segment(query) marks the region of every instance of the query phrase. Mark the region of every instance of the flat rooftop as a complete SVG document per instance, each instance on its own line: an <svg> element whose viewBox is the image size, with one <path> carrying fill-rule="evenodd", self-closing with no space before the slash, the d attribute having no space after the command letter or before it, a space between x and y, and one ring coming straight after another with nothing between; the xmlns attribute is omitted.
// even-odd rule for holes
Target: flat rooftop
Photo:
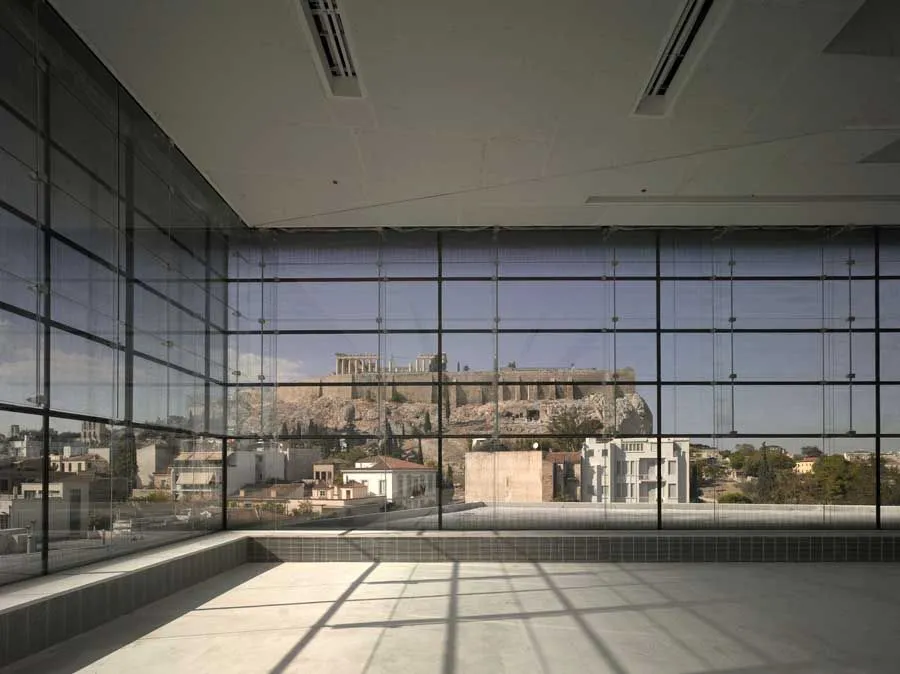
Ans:
<svg viewBox="0 0 900 674"><path fill-rule="evenodd" d="M238 673L323 672L330 674L390 672L558 674L567 672L765 674L781 672L799 674L896 672L895 630L900 621L900 564L630 564L449 562L435 563L349 562L345 563L246 563L18 662L4 671L11 673L133 673L154 671Z"/></svg>

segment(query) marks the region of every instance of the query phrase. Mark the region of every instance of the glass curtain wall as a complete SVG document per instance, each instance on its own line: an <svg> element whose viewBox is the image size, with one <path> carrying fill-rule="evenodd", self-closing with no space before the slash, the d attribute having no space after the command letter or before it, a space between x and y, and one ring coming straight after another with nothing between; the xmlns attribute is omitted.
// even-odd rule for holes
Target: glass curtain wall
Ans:
<svg viewBox="0 0 900 674"><path fill-rule="evenodd" d="M230 525L235 527L510 528L870 528L900 525L900 360L900 239L895 229L717 230L624 230L251 232L46 3L12 0L0 4L0 334L0 583Z"/></svg>
<svg viewBox="0 0 900 674"><path fill-rule="evenodd" d="M227 298L226 229L243 225L185 159L45 2L0 3L0 256L0 584L222 527L221 482L225 413ZM200 458L209 457L208 479L197 489L196 472L177 469Z"/></svg>
<svg viewBox="0 0 900 674"><path fill-rule="evenodd" d="M810 229L802 231L754 230L384 232L259 234L231 244L228 431L235 464L245 465L247 486L229 485L229 523L240 526L330 526L468 529L500 528L868 528L897 525L900 430L890 413L900 396L893 349L900 326L895 277L900 266L895 229Z"/></svg>

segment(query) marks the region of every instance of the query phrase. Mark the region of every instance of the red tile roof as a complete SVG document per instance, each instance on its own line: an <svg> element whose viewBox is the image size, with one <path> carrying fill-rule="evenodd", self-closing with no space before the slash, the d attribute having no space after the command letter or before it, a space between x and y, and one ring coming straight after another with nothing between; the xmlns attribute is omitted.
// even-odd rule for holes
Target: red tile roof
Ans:
<svg viewBox="0 0 900 674"><path fill-rule="evenodd" d="M359 460L361 461L375 464L370 467L364 468L353 468L357 470L421 470L434 471L434 468L392 457L379 456L377 457L369 457Z"/></svg>

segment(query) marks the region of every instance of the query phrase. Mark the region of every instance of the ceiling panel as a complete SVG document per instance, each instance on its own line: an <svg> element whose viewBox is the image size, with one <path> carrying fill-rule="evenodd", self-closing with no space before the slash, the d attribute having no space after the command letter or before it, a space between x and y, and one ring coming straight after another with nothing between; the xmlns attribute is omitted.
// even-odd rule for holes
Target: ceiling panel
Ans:
<svg viewBox="0 0 900 674"><path fill-rule="evenodd" d="M690 220L690 205L583 205L588 196L795 194L898 194L900 186L892 165L857 163L894 140L900 127L900 58L824 52L863 5L862 0L716 0L717 13L693 59L676 77L669 114L653 117L633 112L682 6L682 0L512 0L437 2L417 0L343 0L341 4L360 77L363 98L334 98L324 89L296 0L52 0L59 10L250 225L275 227L420 226L518 224L683 224ZM890 203L823 206L806 202L787 207L694 206L698 223L721 217L734 221L761 218L757 224L818 224L823 217L859 223L900 220L900 209Z"/></svg>

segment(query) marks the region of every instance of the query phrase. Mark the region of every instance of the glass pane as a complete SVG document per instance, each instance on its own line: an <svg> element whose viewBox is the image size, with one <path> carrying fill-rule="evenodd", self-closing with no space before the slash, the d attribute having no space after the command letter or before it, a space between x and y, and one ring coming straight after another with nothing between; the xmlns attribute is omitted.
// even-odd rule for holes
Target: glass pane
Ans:
<svg viewBox="0 0 900 674"><path fill-rule="evenodd" d="M39 212L37 183L32 177L33 171L29 163L20 159L0 146L0 175L4 176L0 184L0 200L22 213L31 218L36 219Z"/></svg>
<svg viewBox="0 0 900 674"><path fill-rule="evenodd" d="M120 318L125 313L119 303L119 275L58 241L51 241L52 292L51 309L54 320L114 342L118 339Z"/></svg>
<svg viewBox="0 0 900 674"><path fill-rule="evenodd" d="M872 528L875 519L874 499L873 440L865 438L827 438L809 437L694 438L691 445L690 480L693 506L687 509L664 505L664 525L673 528L738 528L757 529L780 528Z"/></svg>
<svg viewBox="0 0 900 674"><path fill-rule="evenodd" d="M0 207L0 301L38 314L43 310L42 301L37 289L43 284L43 237L38 228L14 216Z"/></svg>
<svg viewBox="0 0 900 674"><path fill-rule="evenodd" d="M6 544L0 554L0 586L42 574L40 549L43 542L43 530L40 493L44 447L43 442L42 418L36 415L0 411L0 452L2 456L2 466L0 470L0 496L5 500L5 506L0 512L0 529L4 530ZM51 423L51 429L57 430L56 425Z"/></svg>
<svg viewBox="0 0 900 674"><path fill-rule="evenodd" d="M118 176L116 133L99 120L62 84L55 78L51 78L49 95L50 107L50 124L54 140L106 185L116 186Z"/></svg>
<svg viewBox="0 0 900 674"><path fill-rule="evenodd" d="M134 362L134 377L133 388L134 410L134 421L138 423L158 424L165 425L169 415L168 410L169 386L172 371L163 365L136 356Z"/></svg>
<svg viewBox="0 0 900 674"><path fill-rule="evenodd" d="M34 405L39 408L43 403L43 362L42 358L43 326L35 321L10 313L0 311L0 400L21 405Z"/></svg>
<svg viewBox="0 0 900 674"><path fill-rule="evenodd" d="M51 154L51 173L53 188L52 195L54 208L58 205L61 210L58 215L53 210L53 226L55 230L59 219L59 231L68 237L77 229L96 219L113 228L119 221L119 204L115 194L116 183L106 185L80 163L54 148ZM79 239L72 239L81 243L85 240L83 234ZM109 262L114 262L115 258L108 258Z"/></svg>
<svg viewBox="0 0 900 674"><path fill-rule="evenodd" d="M91 415L104 418L117 418L123 410L122 401L123 389L119 376L121 361L119 350L55 329L51 333L50 375L51 381L51 407L55 409Z"/></svg>
<svg viewBox="0 0 900 674"><path fill-rule="evenodd" d="M723 349L723 337L710 334L662 334L661 339L662 363L662 380L669 381L711 382L717 377L726 376L730 370L730 352Z"/></svg>
<svg viewBox="0 0 900 674"><path fill-rule="evenodd" d="M881 427L882 433L900 435L900 386L894 385L882 385L881 390ZM896 446L896 449L900 450L900 438L886 440L883 449L887 450L890 447Z"/></svg>
<svg viewBox="0 0 900 674"><path fill-rule="evenodd" d="M18 112L29 119L34 119L34 105L35 101L34 90L36 80L34 70L34 58L7 30L0 30L0 61L6 65L0 72L0 98Z"/></svg>
<svg viewBox="0 0 900 674"><path fill-rule="evenodd" d="M310 330L377 329L376 317L379 311L379 288L377 282L343 283L308 283L265 284L261 296L257 286L255 294L249 289L241 298L240 311L249 318L256 316L271 319L267 327L282 330L295 329ZM266 309L265 296L271 294L275 312L263 313Z"/></svg>
<svg viewBox="0 0 900 674"><path fill-rule="evenodd" d="M449 281L443 284L442 291L442 301L443 319L442 326L444 330L492 330L496 327L495 322L497 298L497 284L490 281L454 282Z"/></svg>
<svg viewBox="0 0 900 674"><path fill-rule="evenodd" d="M620 381L652 381L656 379L656 335L637 333L612 335L612 333L514 334L501 333L499 337L499 360L501 368L501 380L518 380L539 379L546 376L561 384L571 380L613 381L613 373L618 372ZM578 394L587 396L589 391L585 389Z"/></svg>
<svg viewBox="0 0 900 674"><path fill-rule="evenodd" d="M554 329L617 328L621 329L642 328L653 328L655 324L655 284L651 282L625 282L570 281L520 282L503 281L499 285L499 303L500 327L507 329Z"/></svg>
<svg viewBox="0 0 900 674"><path fill-rule="evenodd" d="M709 230L705 231L672 231L663 233L661 247L661 272L663 276L694 276L699 275L734 276L797 276L846 275L850 261L854 275L872 274L874 270L874 249L871 236L865 232L846 232L835 235L818 232L730 230L726 232Z"/></svg>
<svg viewBox="0 0 900 674"><path fill-rule="evenodd" d="M823 394L827 398L828 392L838 387L831 387L826 391L820 386L738 386L732 387L719 387L717 393L730 402L730 396L733 395L734 428L741 434L755 434L763 431L774 434L782 433L791 434L822 434L824 427ZM829 426L840 422L830 420Z"/></svg>
<svg viewBox="0 0 900 674"><path fill-rule="evenodd" d="M69 194L55 187L52 192L53 230L85 248L102 259L113 265L124 265L124 252L119 253L121 241L115 223L106 222L91 205L82 204Z"/></svg>
<svg viewBox="0 0 900 674"><path fill-rule="evenodd" d="M492 277L497 273L497 253L494 233L485 231L471 232L450 232L443 234L442 263L442 270L445 277L485 276Z"/></svg>
<svg viewBox="0 0 900 674"><path fill-rule="evenodd" d="M882 281L880 285L880 316L882 328L900 328L900 281L895 281Z"/></svg>
<svg viewBox="0 0 900 674"><path fill-rule="evenodd" d="M610 276L651 276L655 274L655 249L654 234L650 232L638 232L586 231L571 230L567 231L505 231L500 233L498 252L501 277L514 276L586 276L591 277Z"/></svg>

